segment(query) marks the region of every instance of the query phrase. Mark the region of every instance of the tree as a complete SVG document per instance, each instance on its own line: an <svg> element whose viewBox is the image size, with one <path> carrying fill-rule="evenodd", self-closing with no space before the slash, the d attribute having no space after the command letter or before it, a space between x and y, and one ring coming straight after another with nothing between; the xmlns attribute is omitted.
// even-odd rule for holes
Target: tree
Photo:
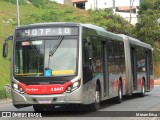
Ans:
<svg viewBox="0 0 160 120"><path fill-rule="evenodd" d="M134 31L137 37L138 38L145 42L149 43L153 45L156 42L160 42L160 27L158 21L158 20L160 17L160 1L158 0L144 0L140 2L140 6L138 19L138 23L136 24L135 31Z"/></svg>

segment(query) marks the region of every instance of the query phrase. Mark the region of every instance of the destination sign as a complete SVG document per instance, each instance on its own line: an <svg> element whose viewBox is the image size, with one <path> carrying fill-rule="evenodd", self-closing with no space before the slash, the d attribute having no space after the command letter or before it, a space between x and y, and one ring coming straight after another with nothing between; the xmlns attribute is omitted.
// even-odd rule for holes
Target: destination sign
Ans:
<svg viewBox="0 0 160 120"><path fill-rule="evenodd" d="M44 27L46 28L34 28L24 29L20 29L16 30L16 37L23 37L32 36L32 37L36 36L34 37L39 36L59 36L74 35L78 35L78 28L76 27L60 27L56 28L58 27L53 28L53 27L48 28Z"/></svg>

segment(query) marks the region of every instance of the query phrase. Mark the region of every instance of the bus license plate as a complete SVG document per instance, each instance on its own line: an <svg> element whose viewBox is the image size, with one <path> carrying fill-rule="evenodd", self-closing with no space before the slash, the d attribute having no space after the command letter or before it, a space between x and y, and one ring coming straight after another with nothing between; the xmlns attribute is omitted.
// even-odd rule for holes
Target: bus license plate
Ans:
<svg viewBox="0 0 160 120"><path fill-rule="evenodd" d="M40 100L39 103L42 104L50 104L51 102L51 100Z"/></svg>

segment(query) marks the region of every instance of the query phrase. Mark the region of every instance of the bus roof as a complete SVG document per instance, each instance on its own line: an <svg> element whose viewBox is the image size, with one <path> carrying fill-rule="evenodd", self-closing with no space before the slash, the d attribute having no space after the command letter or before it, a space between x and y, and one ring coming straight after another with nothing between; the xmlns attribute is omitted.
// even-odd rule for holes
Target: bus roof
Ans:
<svg viewBox="0 0 160 120"><path fill-rule="evenodd" d="M128 38L130 43L135 45L147 48L152 49L152 46L149 44L143 42L135 38L122 34L117 34L119 35L123 37L124 37Z"/></svg>
<svg viewBox="0 0 160 120"><path fill-rule="evenodd" d="M121 37L116 34L105 30L104 28L96 26L97 25L87 24L80 23L70 22L48 22L44 23L40 23L25 25L15 28L18 29L28 28L28 27L32 28L40 26L41 27L46 26L50 26L55 25L53 26L59 25L66 26L64 25L71 26L80 26L85 27L96 30L98 35L99 35L110 38L120 40L122 41L123 39L123 37Z"/></svg>
<svg viewBox="0 0 160 120"><path fill-rule="evenodd" d="M81 24L82 26L87 27L92 29L96 29L96 30L105 32L107 31L103 28L92 24Z"/></svg>
<svg viewBox="0 0 160 120"><path fill-rule="evenodd" d="M86 27L93 29L94 29L105 32L106 30L104 28L96 26L96 25L91 24L87 24L72 22L47 22L43 23L37 23L33 24L25 25L18 27L17 28L17 29L20 28L32 27L43 26L58 25L59 25L66 26L64 25L71 26L81 26L79 25Z"/></svg>
<svg viewBox="0 0 160 120"><path fill-rule="evenodd" d="M33 24L25 25L18 27L17 28L17 29L30 27L34 27L43 26L41 27L45 26L58 25L62 25L62 26L66 25L71 26L79 26L80 24L81 23L67 22L45 22L43 23L37 23Z"/></svg>
<svg viewBox="0 0 160 120"><path fill-rule="evenodd" d="M96 30L98 35L103 36L109 38L115 39L118 40L123 41L123 37L122 36L118 36L117 34L110 32L101 27L95 26L97 25L87 24L80 24L84 27L85 27Z"/></svg>
<svg viewBox="0 0 160 120"><path fill-rule="evenodd" d="M39 23L26 25L18 27L16 28L18 29L23 28L34 27L43 26L41 27L45 26L58 25L66 26L64 25L71 26L80 26L85 27L96 30L98 34L99 35L110 38L115 39L122 41L124 41L122 40L126 37L129 38L129 42L138 46L146 47L147 48L152 49L152 46L143 42L139 40L123 34L117 34L107 31L103 28L92 24L86 24L71 22L48 22L44 23Z"/></svg>

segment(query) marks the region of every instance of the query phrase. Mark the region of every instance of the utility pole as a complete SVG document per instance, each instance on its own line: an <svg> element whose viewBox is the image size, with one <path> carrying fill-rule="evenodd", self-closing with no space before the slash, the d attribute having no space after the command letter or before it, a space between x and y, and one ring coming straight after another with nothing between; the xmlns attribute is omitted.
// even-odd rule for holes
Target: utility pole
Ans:
<svg viewBox="0 0 160 120"><path fill-rule="evenodd" d="M97 10L97 0L94 0L94 9Z"/></svg>
<svg viewBox="0 0 160 120"><path fill-rule="evenodd" d="M98 0L96 0L96 9L98 9Z"/></svg>
<svg viewBox="0 0 160 120"><path fill-rule="evenodd" d="M114 14L115 12L115 0L112 0L112 8Z"/></svg>
<svg viewBox="0 0 160 120"><path fill-rule="evenodd" d="M17 0L17 14L18 26L20 26L20 21L19 8L19 0Z"/></svg>
<svg viewBox="0 0 160 120"><path fill-rule="evenodd" d="M130 0L130 18L129 22L131 23L132 15L132 9L134 0Z"/></svg>
<svg viewBox="0 0 160 120"><path fill-rule="evenodd" d="M94 9L97 10L98 8L98 0L94 0Z"/></svg>

